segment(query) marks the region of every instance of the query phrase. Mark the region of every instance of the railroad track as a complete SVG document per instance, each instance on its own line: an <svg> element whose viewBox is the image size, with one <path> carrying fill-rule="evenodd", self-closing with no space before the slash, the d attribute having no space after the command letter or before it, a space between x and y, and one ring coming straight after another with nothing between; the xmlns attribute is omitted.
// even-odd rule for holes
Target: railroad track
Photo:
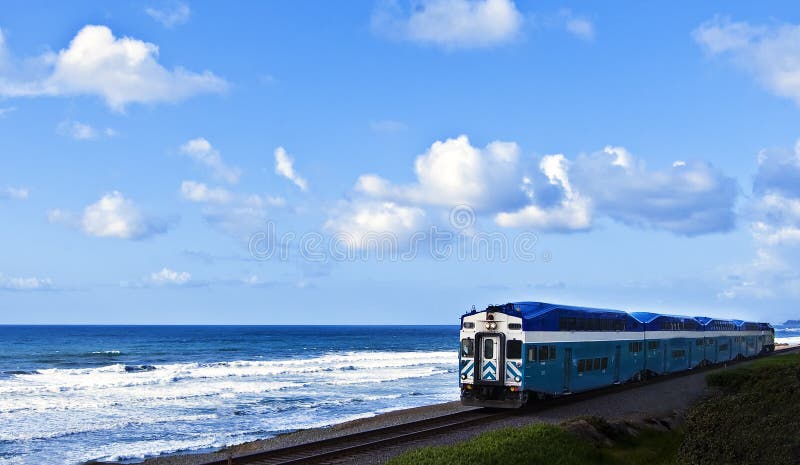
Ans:
<svg viewBox="0 0 800 465"><path fill-rule="evenodd" d="M603 388L530 403L526 408L518 410L503 410L479 408L407 423L360 432L303 444L256 453L242 455L203 464L208 465L290 465L329 463L366 452L404 444L440 434L447 433L520 415L527 415L602 396L617 393L711 370L744 362L753 359L744 359L656 377L640 382L614 385ZM798 347L776 351L768 356L797 351Z"/></svg>
<svg viewBox="0 0 800 465"><path fill-rule="evenodd" d="M380 449L467 427L486 422L494 421L520 414L516 411L477 408L475 409L401 424L298 445L211 462L203 465L288 465L318 463L324 463L363 452Z"/></svg>

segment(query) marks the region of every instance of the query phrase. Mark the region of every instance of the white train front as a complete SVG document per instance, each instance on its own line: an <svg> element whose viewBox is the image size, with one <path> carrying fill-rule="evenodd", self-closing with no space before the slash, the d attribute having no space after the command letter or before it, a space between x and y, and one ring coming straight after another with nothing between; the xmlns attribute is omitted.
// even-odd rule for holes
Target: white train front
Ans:
<svg viewBox="0 0 800 465"><path fill-rule="evenodd" d="M692 317L569 306L540 302L518 302L488 307L483 311L473 310L461 317L459 370L462 403L466 405L504 407L520 407L530 399L557 396L694 368L700 366L753 356L774 349L774 330L770 324L700 317Z"/></svg>

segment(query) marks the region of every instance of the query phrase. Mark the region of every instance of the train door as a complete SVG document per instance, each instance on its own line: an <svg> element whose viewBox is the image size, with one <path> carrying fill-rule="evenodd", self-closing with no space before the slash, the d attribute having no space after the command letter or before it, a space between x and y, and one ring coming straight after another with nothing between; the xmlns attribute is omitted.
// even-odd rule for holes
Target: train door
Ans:
<svg viewBox="0 0 800 465"><path fill-rule="evenodd" d="M483 337L481 345L480 355L481 363L481 380L487 382L496 382L498 379L499 363L501 347L499 335L490 335Z"/></svg>
<svg viewBox="0 0 800 465"><path fill-rule="evenodd" d="M668 345L667 341L664 341L663 348L662 372L669 372L668 355Z"/></svg>
<svg viewBox="0 0 800 465"><path fill-rule="evenodd" d="M687 368L690 369L692 368L692 363L693 359L692 355L694 343L694 341L689 341L688 346L688 351Z"/></svg>
<svg viewBox="0 0 800 465"><path fill-rule="evenodd" d="M621 360L621 350L619 345L615 346L614 367L614 382L619 384L620 380Z"/></svg>
<svg viewBox="0 0 800 465"><path fill-rule="evenodd" d="M572 362L572 348L565 348L565 352L563 374L563 392L570 392L570 381Z"/></svg>

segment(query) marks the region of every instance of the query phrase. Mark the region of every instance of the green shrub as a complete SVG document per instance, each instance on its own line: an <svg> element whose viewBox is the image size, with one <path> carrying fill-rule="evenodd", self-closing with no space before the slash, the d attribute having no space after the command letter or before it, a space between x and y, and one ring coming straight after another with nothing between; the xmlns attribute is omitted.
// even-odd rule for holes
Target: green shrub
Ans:
<svg viewBox="0 0 800 465"><path fill-rule="evenodd" d="M694 407L687 417L685 428L686 435L678 453L680 462L687 464L764 464L775 465L800 463L800 383L797 377L797 371L800 366L800 355L785 355L757 361L744 367L714 373L707 376L709 385L719 388L720 393Z"/></svg>

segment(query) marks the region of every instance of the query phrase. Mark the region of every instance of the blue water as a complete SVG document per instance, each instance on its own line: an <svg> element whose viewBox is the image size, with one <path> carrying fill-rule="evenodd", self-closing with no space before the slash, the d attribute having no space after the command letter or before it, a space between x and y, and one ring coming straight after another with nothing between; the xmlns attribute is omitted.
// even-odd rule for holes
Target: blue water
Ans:
<svg viewBox="0 0 800 465"><path fill-rule="evenodd" d="M89 460L131 460L166 453L207 450L303 428L322 426L393 410L458 399L457 368L458 327L451 326L355 327L219 326L215 327L137 326L0 326L0 465L74 464Z"/></svg>

